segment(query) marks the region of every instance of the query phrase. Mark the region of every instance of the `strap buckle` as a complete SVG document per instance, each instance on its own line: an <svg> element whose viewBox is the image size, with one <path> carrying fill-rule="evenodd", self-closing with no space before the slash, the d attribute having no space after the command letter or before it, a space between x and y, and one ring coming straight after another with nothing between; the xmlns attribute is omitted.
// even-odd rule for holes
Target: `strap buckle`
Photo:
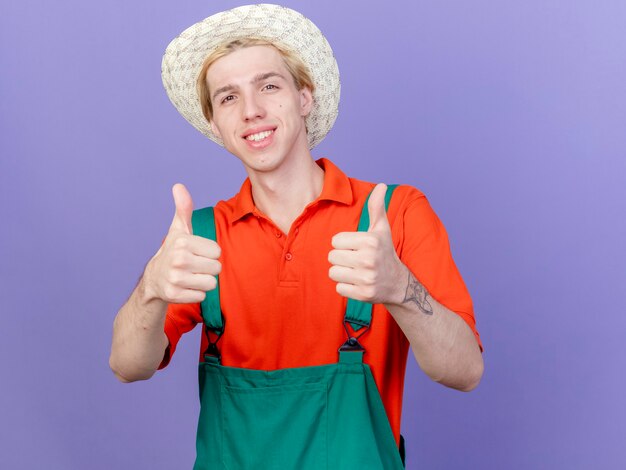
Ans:
<svg viewBox="0 0 626 470"><path fill-rule="evenodd" d="M369 325L352 320L353 321L344 320L343 324L348 338L338 350L339 352L343 352L347 351L352 352L365 352L365 350L358 340L365 333L369 330ZM364 327L363 331L357 336L352 336L348 328L348 323L356 323Z"/></svg>
<svg viewBox="0 0 626 470"><path fill-rule="evenodd" d="M222 336L223 330L218 333L211 329L205 325L205 333L208 343L207 347L203 354L206 360L206 356L211 356L216 358L219 363L221 360L221 353L217 347L217 343L218 343ZM209 334L209 330L216 334L217 338L213 343Z"/></svg>

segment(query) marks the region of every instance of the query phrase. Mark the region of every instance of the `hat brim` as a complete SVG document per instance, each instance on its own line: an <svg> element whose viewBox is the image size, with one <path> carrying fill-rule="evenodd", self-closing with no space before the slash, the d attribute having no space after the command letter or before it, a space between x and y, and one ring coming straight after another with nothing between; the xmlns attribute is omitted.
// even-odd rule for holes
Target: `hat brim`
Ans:
<svg viewBox="0 0 626 470"><path fill-rule="evenodd" d="M223 146L221 139L211 131L211 127L204 116L196 87L197 79L205 59L222 44L241 38L255 38L267 40L284 48L297 55L307 67L315 86L313 107L306 119L308 143L310 149L319 144L331 129L337 117L340 94L340 86L338 66L329 43L318 28L300 13L280 5L261 4L242 6L210 16L186 29L168 45L162 60L162 81L170 100L182 116L198 130L210 139Z"/></svg>

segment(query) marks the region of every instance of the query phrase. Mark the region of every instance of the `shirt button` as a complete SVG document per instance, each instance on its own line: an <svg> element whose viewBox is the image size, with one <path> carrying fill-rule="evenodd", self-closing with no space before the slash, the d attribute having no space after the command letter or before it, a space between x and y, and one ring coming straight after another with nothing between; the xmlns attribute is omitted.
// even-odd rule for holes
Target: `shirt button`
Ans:
<svg viewBox="0 0 626 470"><path fill-rule="evenodd" d="M299 228L296 228L295 230L295 234L298 234L299 230Z"/></svg>
<svg viewBox="0 0 626 470"><path fill-rule="evenodd" d="M289 252L287 253L286 253L285 257L287 261L291 261L293 259L293 255Z"/></svg>
<svg viewBox="0 0 626 470"><path fill-rule="evenodd" d="M279 238L283 235L279 232L276 232L275 234L277 238Z"/></svg>

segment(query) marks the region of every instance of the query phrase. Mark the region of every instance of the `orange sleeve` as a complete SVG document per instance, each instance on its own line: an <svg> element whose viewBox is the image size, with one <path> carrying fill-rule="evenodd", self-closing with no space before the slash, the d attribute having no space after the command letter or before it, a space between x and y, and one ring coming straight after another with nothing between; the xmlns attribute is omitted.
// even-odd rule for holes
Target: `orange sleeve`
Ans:
<svg viewBox="0 0 626 470"><path fill-rule="evenodd" d="M397 221L394 225L395 239L399 241L399 255L401 260L424 286L433 298L446 307L460 316L471 328L482 351L483 347L476 326L471 297L459 272L452 257L448 236L444 226L431 207L427 199L421 192L414 188L405 186L404 197L400 198L402 206L399 210Z"/></svg>
<svg viewBox="0 0 626 470"><path fill-rule="evenodd" d="M181 336L194 328L196 324L203 321L201 315L200 304L169 304L167 310L164 329L165 333L169 340L169 344L165 352L164 357L159 367L160 370L168 365L176 349L177 344Z"/></svg>

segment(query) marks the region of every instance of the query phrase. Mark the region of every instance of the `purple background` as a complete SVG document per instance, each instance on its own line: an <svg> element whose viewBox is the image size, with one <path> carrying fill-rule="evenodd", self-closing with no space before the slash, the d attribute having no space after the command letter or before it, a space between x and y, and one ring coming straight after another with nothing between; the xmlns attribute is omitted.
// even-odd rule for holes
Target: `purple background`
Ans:
<svg viewBox="0 0 626 470"><path fill-rule="evenodd" d="M342 100L337 125L313 155L331 157L346 173L363 179L411 184L423 190L449 230L454 256L473 296L479 330L484 341L486 370L480 388L467 395L430 382L411 359L406 383L403 431L408 441L408 468L457 469L626 468L625 354L626 122L626 3L622 1L518 1L360 2L316 0L284 2L309 16L330 39L342 72ZM3 0L0 9L0 257L2 332L0 347L0 467L26 469L191 469L198 407L196 376L199 330L185 336L170 367L147 382L123 385L115 380L108 367L112 320L167 230L173 214L170 186L179 181L188 185L198 208L234 194L245 175L237 160L205 139L179 116L166 97L160 81L160 60L168 41L193 22L239 3L228 1L86 1Z"/></svg>

